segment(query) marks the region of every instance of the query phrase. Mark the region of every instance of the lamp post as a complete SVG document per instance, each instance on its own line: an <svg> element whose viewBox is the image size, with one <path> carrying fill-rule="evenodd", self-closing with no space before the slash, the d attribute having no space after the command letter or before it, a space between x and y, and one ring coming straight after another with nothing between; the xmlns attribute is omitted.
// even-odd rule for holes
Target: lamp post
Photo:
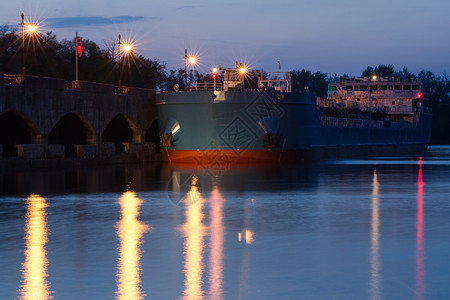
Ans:
<svg viewBox="0 0 450 300"><path fill-rule="evenodd" d="M25 26L24 19L24 14L22 11L21 18L21 23L18 25L21 25L22 39L22 75L25 75L25 52L24 45L25 47L24 34L24 24Z"/></svg>
<svg viewBox="0 0 450 300"><path fill-rule="evenodd" d="M187 49L185 49L184 61L185 63L185 85L187 88L187 57L188 59L187 53Z"/></svg>
<svg viewBox="0 0 450 300"><path fill-rule="evenodd" d="M121 86L122 71L121 60L121 44L122 46L121 40L121 36L119 33L118 38L118 62L119 74L119 78L118 82L119 90L120 92Z"/></svg>
<svg viewBox="0 0 450 300"><path fill-rule="evenodd" d="M21 16L21 23L18 24L21 26L22 42L22 75L25 75L26 67L26 63L25 44L25 26L29 26L27 28L28 33L34 34L37 30L36 24L35 24L31 22L25 23L24 18L24 14L22 11Z"/></svg>
<svg viewBox="0 0 450 300"><path fill-rule="evenodd" d="M189 58L189 63L191 67L190 70L190 86L191 88L192 80L192 66L196 64L196 57L195 57L191 55Z"/></svg>
<svg viewBox="0 0 450 300"><path fill-rule="evenodd" d="M187 81L187 76L188 78L187 71L187 64L189 63L191 66L196 64L197 60L197 58L193 55L188 56L187 53L187 49L185 49L184 59L185 65L185 84L186 88L188 86Z"/></svg>
<svg viewBox="0 0 450 300"><path fill-rule="evenodd" d="M122 78L122 67L123 69L122 62L123 59L121 55L123 51L124 53L124 54L128 55L132 52L133 48L133 46L131 43L124 41L126 42L122 42L120 33L118 36L118 57L119 75L119 79L118 83L119 89L121 88L122 84L121 80Z"/></svg>
<svg viewBox="0 0 450 300"><path fill-rule="evenodd" d="M245 68L244 64L240 63L238 66L238 68L239 74L242 80L243 88L245 91L245 79L247 72L246 68Z"/></svg>
<svg viewBox="0 0 450 300"><path fill-rule="evenodd" d="M216 82L218 78L218 69L215 67L214 67L211 69L212 75L211 74L213 81L213 90L216 91Z"/></svg>

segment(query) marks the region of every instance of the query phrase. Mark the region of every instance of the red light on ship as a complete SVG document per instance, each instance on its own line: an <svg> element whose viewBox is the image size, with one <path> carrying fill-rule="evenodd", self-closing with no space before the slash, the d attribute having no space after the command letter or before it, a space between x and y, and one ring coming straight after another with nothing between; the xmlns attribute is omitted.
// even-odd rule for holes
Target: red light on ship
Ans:
<svg viewBox="0 0 450 300"><path fill-rule="evenodd" d="M215 81L219 78L218 72L218 69L215 67L214 66L211 70L211 78L214 82Z"/></svg>
<svg viewBox="0 0 450 300"><path fill-rule="evenodd" d="M422 93L418 93L417 96L417 98L422 98L423 94L422 96Z"/></svg>

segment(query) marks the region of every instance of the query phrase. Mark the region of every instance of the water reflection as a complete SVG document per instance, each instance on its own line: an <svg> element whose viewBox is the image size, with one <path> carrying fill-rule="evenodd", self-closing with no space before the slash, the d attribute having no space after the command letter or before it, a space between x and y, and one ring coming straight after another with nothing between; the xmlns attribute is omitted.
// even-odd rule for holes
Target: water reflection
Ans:
<svg viewBox="0 0 450 300"><path fill-rule="evenodd" d="M203 268L204 270L203 259L203 241L205 233L205 228L203 224L204 215L202 210L205 202L200 193L197 186L197 177L193 176L191 188L183 200L186 206L186 219L181 229L185 238L184 250L185 260L184 272L185 276L185 289L183 293L183 299L200 299L203 297L202 284Z"/></svg>
<svg viewBox="0 0 450 300"><path fill-rule="evenodd" d="M26 208L27 212L25 218L26 218L25 235L25 260L22 269L22 282L20 291L20 299L51 299L49 284L47 280L48 276L47 270L48 266L47 252L45 247L48 240L48 233L46 217L47 215L46 208L48 206L45 199L37 195L31 195L26 200Z"/></svg>
<svg viewBox="0 0 450 300"><path fill-rule="evenodd" d="M210 231L211 236L210 249L210 259L209 263L210 267L210 282L209 299L222 299L223 264L223 255L224 235L225 229L223 225L223 204L224 200L220 194L217 185L212 190L210 198L211 207L210 214L211 218Z"/></svg>
<svg viewBox="0 0 450 300"><path fill-rule="evenodd" d="M247 244L252 244L254 240L254 236L253 238L254 233L249 228L249 222L250 210L252 206L253 208L255 201L255 199L250 199L250 201L247 201L246 206L244 210L244 228L239 232L238 233L238 241L240 242L244 242Z"/></svg>
<svg viewBox="0 0 450 300"><path fill-rule="evenodd" d="M424 252L424 206L423 208L424 192L423 188L424 184L422 174L422 160L419 161L419 166L417 184L417 212L416 235L416 299L424 299L425 291L425 280L424 282L425 275Z"/></svg>
<svg viewBox="0 0 450 300"><path fill-rule="evenodd" d="M250 259L250 255L249 250L246 246L243 251L241 260L240 269L240 274L238 295L238 299L244 299L248 298L247 292L248 292L249 281ZM244 211L244 225L242 230L238 234L238 242L245 242L245 244L252 244L254 241L253 233L250 229L250 211L254 204L256 199L250 199L250 201L246 201L246 205Z"/></svg>
<svg viewBox="0 0 450 300"><path fill-rule="evenodd" d="M217 184L213 184L211 193L209 199L205 199L200 192L199 176L189 176L190 180L190 186L179 206L185 208L185 223L179 228L184 237L184 271L185 279L182 299L223 299L223 267L224 253L225 233L226 229L223 223L223 207L226 200L221 196ZM210 222L209 226L205 226L206 218L203 210L208 208L209 203L209 212ZM173 189L178 191L178 186ZM208 262L204 262L207 258Z"/></svg>
<svg viewBox="0 0 450 300"><path fill-rule="evenodd" d="M379 188L378 175L375 169L373 174L372 191L372 200L371 231L371 259L370 257L371 267L370 296L373 300L377 299L381 299L380 282L380 265L379 246L380 234L379 229L380 225L379 206Z"/></svg>
<svg viewBox="0 0 450 300"><path fill-rule="evenodd" d="M241 241L247 243L245 244L249 244L253 243L254 239L253 238L253 232L249 229L243 229L242 231L238 232L238 241L241 242Z"/></svg>
<svg viewBox="0 0 450 300"><path fill-rule="evenodd" d="M118 290L116 293L117 299L143 299L145 295L141 289L140 270L141 245L143 234L151 228L138 220L139 212L142 200L136 197L135 193L127 191L123 194L119 201L121 209L121 218L116 227L118 237L120 241L119 248L119 252L117 276L117 284Z"/></svg>

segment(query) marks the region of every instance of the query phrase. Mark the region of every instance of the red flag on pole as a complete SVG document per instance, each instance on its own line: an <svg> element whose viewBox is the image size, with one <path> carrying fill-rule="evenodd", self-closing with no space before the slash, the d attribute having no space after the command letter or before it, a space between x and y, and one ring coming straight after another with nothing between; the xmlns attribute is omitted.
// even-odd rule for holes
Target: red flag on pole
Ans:
<svg viewBox="0 0 450 300"><path fill-rule="evenodd" d="M83 40L81 36L80 38L80 42L79 44L77 39L76 46L76 52L79 58L80 57L81 57L83 49Z"/></svg>

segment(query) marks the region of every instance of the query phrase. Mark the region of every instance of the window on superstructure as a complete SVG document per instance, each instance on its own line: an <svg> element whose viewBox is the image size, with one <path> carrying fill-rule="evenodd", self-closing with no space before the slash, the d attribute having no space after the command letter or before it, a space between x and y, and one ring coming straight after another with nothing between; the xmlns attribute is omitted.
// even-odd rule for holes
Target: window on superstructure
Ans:
<svg viewBox="0 0 450 300"><path fill-rule="evenodd" d="M361 85L360 88L361 91L367 91L368 90L368 86L366 85Z"/></svg>
<svg viewBox="0 0 450 300"><path fill-rule="evenodd" d="M350 90L349 91L353 90L353 87L351 86L346 86L346 90Z"/></svg>
<svg viewBox="0 0 450 300"><path fill-rule="evenodd" d="M354 90L357 91L359 90L359 86L355 85L357 86L354 86Z"/></svg>
<svg viewBox="0 0 450 300"><path fill-rule="evenodd" d="M370 90L378 90L378 86L374 85L372 86L370 86Z"/></svg>
<svg viewBox="0 0 450 300"><path fill-rule="evenodd" d="M395 85L395 90L402 90L402 86L400 85Z"/></svg>
<svg viewBox="0 0 450 300"><path fill-rule="evenodd" d="M379 88L379 90L387 90L387 86L385 85L380 85Z"/></svg>
<svg viewBox="0 0 450 300"><path fill-rule="evenodd" d="M412 88L414 90L420 90L420 86L418 85L413 85Z"/></svg>
<svg viewBox="0 0 450 300"><path fill-rule="evenodd" d="M404 85L403 88L403 90L411 90L411 85Z"/></svg>
<svg viewBox="0 0 450 300"><path fill-rule="evenodd" d="M389 85L388 89L391 90L393 90L393 86L391 85Z"/></svg>
<svg viewBox="0 0 450 300"><path fill-rule="evenodd" d="M336 86L329 86L328 90L331 92L337 91L336 90Z"/></svg>

